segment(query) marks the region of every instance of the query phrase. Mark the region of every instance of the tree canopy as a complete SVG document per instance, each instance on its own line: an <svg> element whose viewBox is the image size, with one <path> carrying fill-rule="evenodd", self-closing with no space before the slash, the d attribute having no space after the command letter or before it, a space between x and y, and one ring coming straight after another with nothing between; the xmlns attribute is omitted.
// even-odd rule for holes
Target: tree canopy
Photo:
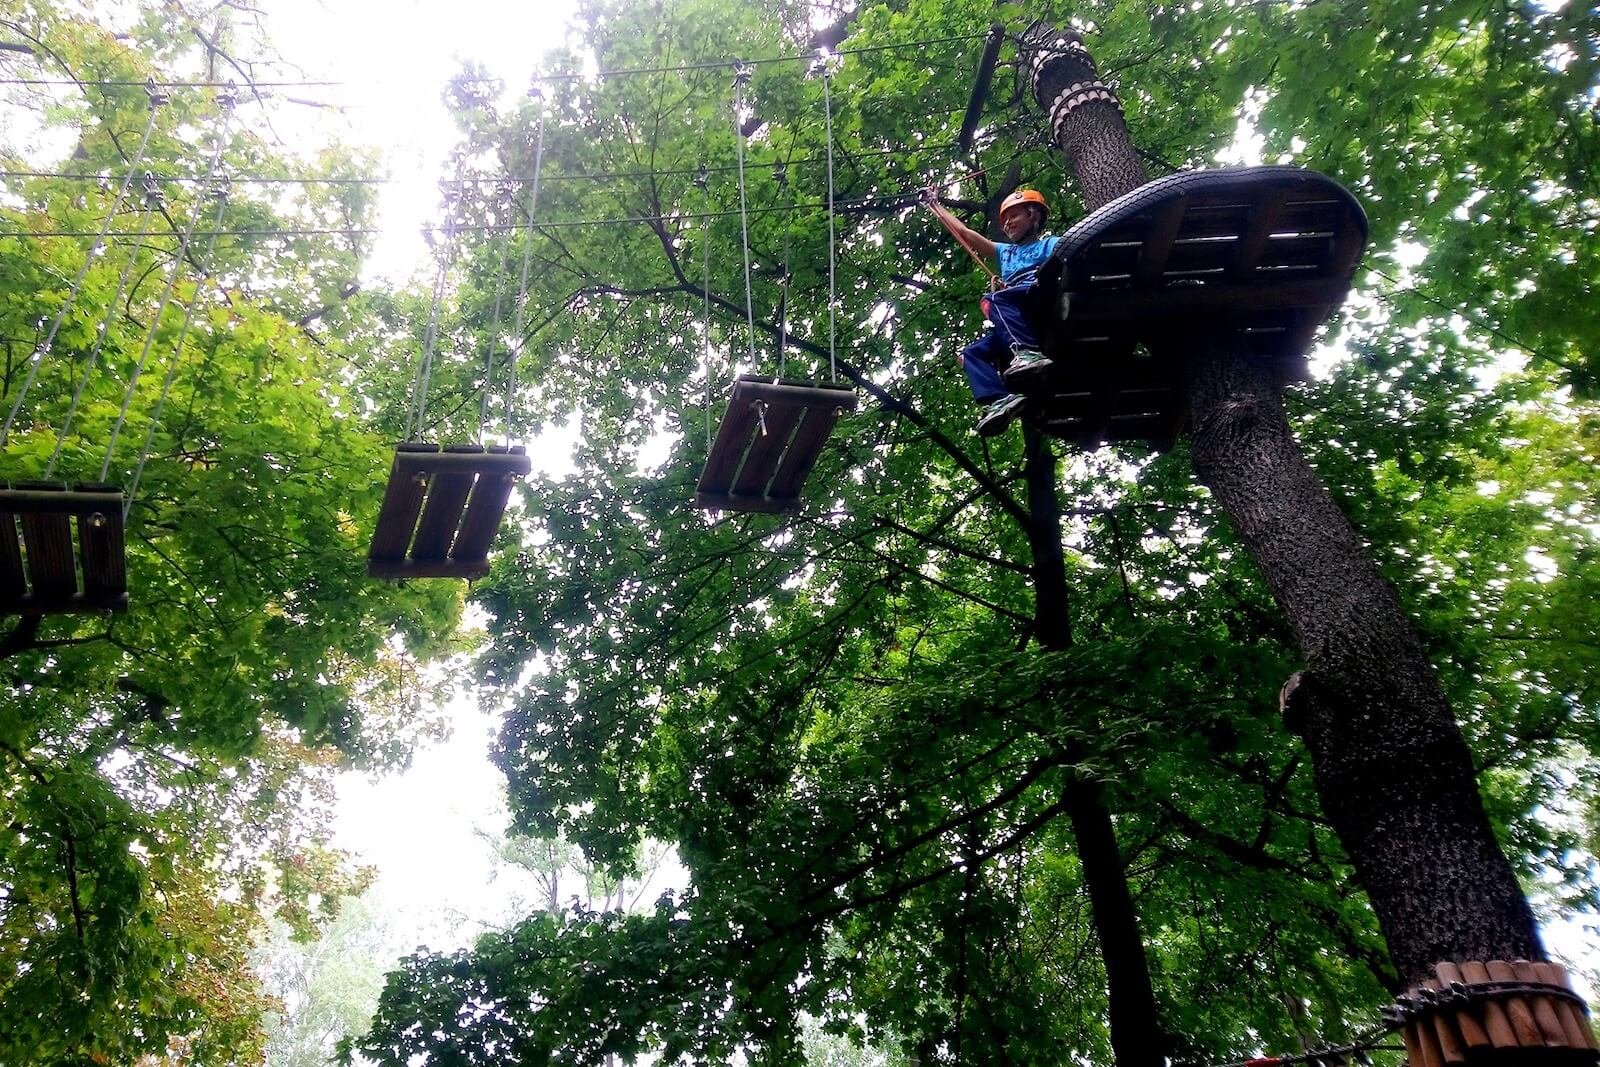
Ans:
<svg viewBox="0 0 1600 1067"><path fill-rule="evenodd" d="M213 177L270 171L306 178L361 175L371 163L335 149L305 161L280 152L244 88L230 110L217 90L175 86L152 108L144 81L248 80L229 63L236 44L170 7L118 24L89 22L66 5L30 4L0 19L14 73L42 84L11 87L7 115L48 135L72 134L69 159L42 177L20 140L3 151L5 199L0 211L0 341L4 346L4 407L17 412L1 462L6 480L113 481L131 490L126 529L132 608L124 614L13 618L0 644L6 694L0 716L0 1061L23 1063L133 1062L146 1054L195 1063L249 1062L259 1048L263 997L246 957L265 908L306 937L371 876L329 845L329 773L340 764L395 765L436 723L427 712L439 684L418 679L417 662L453 651L461 591L438 583L399 588L367 581L361 565L394 430L372 415L349 363L375 328L372 311L346 304L364 248L361 239L305 230L363 226L372 205L360 185L304 185L298 197L238 184L218 200ZM108 225L113 234L96 254L89 239ZM125 178L133 194L116 205Z"/></svg>
<svg viewBox="0 0 1600 1067"><path fill-rule="evenodd" d="M1072 647L1046 654L1035 642L1016 440L978 448L953 355L975 326L980 276L908 196L933 180L980 219L1018 182L1042 187L1069 220L1073 194L1043 142L1008 44L972 160L953 149L982 35L992 18L1077 25L1121 86L1131 129L1154 169L1207 163L1249 125L1268 153L1335 175L1367 204L1375 237L1355 300L1330 330L1348 356L1293 399L1299 436L1417 621L1472 742L1492 816L1527 883L1569 908L1596 901L1581 841L1592 825L1594 540L1591 327L1577 308L1593 286L1593 179L1588 167L1596 40L1573 12L1463 6L1043 4L885 3L841 11L839 53L828 82L839 214L838 365L871 401L840 428L798 517L705 517L685 505L731 370L828 374L825 84L802 60L757 64L736 125L729 60L802 55L829 14L807 5L588 3L552 72L621 71L561 81L513 114L479 106L463 132L485 174L529 175L543 121L542 188L531 240L530 399L547 422L578 413L577 473L527 491L528 534L482 595L493 619L484 677L513 703L498 748L520 830L566 836L622 870L641 836L676 841L693 883L643 915L542 913L464 953L416 955L391 979L361 1053L388 1062L595 1062L608 1053L784 1062L794 1055L802 1013L943 1062L1106 1060L1105 1002L1063 797L1071 776L1091 772L1109 795L1176 1054L1196 1062L1345 1036L1369 1020L1397 979L1274 698L1298 657L1264 586L1183 456L1123 450L1071 456L1062 473ZM463 271L459 323L481 321L500 252L486 242ZM742 241L747 226L752 276L747 327Z"/></svg>
<svg viewBox="0 0 1600 1067"><path fill-rule="evenodd" d="M1600 906L1592 859L1597 820L1595 413L1596 37L1583 8L1432 3L995 3L907 0L855 5L591 0L547 62L543 92L513 104L476 68L445 88L458 116L428 428L446 440L476 436L486 356L518 351L511 437L574 421L574 473L526 485L493 575L472 594L489 618L477 681L508 709L497 749L519 835L569 841L617 880L635 872L642 840L672 842L692 880L638 910L547 907L459 952L418 951L388 978L371 1031L344 1051L381 1063L602 1063L607 1056L792 1063L816 1029L930 1063L1110 1061L1107 994L1067 799L1091 780L1111 807L1172 1054L1195 1064L1346 1038L1373 1019L1398 977L1275 698L1300 657L1263 581L1184 455L1126 447L1066 456L1057 476L1070 595L1066 648L1040 648L1018 439L979 444L954 356L976 327L981 278L914 198L931 181L979 227L1018 184L1045 190L1061 227L1079 212L1008 39L970 156L955 146L990 23L1075 25L1091 42L1152 171L1207 164L1253 133L1266 156L1324 170L1358 193L1374 226L1356 296L1329 330L1331 372L1291 396L1299 438L1415 619L1470 740L1492 820L1527 886L1560 913ZM261 902L305 929L361 876L325 847L314 816L318 768L344 758L394 763L428 724L414 662L454 651L461 592L447 583L370 584L359 566L433 298L423 290L355 294L360 234L370 206L360 186L304 186L299 199L232 195L211 261L189 248L172 307L157 309L177 241L116 242L90 265L4 451L7 479L38 477L83 383L56 477L93 476L151 325L159 342L111 467L131 479L146 426L155 432L128 522L135 605L126 616L23 620L4 640L0 1059L250 1061L264 1004L242 961ZM231 54L171 5L117 34L41 4L0 23L51 70L127 84L22 99L79 140L70 168L110 182L7 176L4 231L95 233L146 123L145 75L220 70ZM706 516L687 503L730 377L739 370L826 378L834 368L866 401L837 430L796 516ZM87 255L87 238L0 236L7 406ZM220 123L215 93L177 93L156 112L149 168L176 181L149 226L163 235L205 209L203 138ZM336 151L300 160L238 122L222 156L241 172L355 176L370 163ZM733 60L754 63L735 115Z"/></svg>

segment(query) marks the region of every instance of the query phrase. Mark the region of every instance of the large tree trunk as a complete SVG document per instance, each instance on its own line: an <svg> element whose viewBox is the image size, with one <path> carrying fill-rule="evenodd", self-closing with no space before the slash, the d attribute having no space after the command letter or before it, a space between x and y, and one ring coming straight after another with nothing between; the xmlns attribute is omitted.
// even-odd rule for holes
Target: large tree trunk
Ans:
<svg viewBox="0 0 1600 1067"><path fill-rule="evenodd" d="M1294 630L1308 666L1285 689L1285 708L1311 753L1321 803L1370 898L1401 979L1408 984L1429 975L1432 964L1442 960L1545 958L1533 917L1484 812L1468 748L1416 633L1356 534L1304 457L1287 426L1275 377L1259 362L1202 342L1187 357L1195 470L1233 522ZM1098 82L1094 65L1077 34L1051 32L1040 37L1030 59L1036 99L1051 111L1052 131L1093 208L1137 188L1145 179L1113 91Z"/></svg>
<svg viewBox="0 0 1600 1067"><path fill-rule="evenodd" d="M1162 1067L1166 1047L1137 916L1104 790L1099 783L1076 776L1067 787L1065 802L1090 903L1091 914L1107 976L1110 1038L1117 1067ZM1025 425L1026 475L1029 506L1029 539L1034 562L1035 630L1041 647L1061 651L1071 645L1064 552L1062 547L1055 456L1048 440L1033 427ZM1081 754L1071 750L1064 754L1068 764L1080 761Z"/></svg>

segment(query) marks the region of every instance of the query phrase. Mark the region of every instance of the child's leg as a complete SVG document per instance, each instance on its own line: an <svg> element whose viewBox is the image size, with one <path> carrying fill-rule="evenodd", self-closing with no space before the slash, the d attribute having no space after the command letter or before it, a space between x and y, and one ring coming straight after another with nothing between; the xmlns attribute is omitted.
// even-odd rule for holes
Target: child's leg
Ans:
<svg viewBox="0 0 1600 1067"><path fill-rule="evenodd" d="M1038 350L1039 343L1024 312L1024 306L1032 299L1033 285L1008 287L990 295L991 306L990 315L996 326L995 331L1012 350L1021 349Z"/></svg>
<svg viewBox="0 0 1600 1067"><path fill-rule="evenodd" d="M963 368L974 398L978 403L986 404L1006 396L1010 391L1004 385L997 368L1009 362L1010 358L1009 348L998 328L984 332L980 337L963 349L961 355Z"/></svg>

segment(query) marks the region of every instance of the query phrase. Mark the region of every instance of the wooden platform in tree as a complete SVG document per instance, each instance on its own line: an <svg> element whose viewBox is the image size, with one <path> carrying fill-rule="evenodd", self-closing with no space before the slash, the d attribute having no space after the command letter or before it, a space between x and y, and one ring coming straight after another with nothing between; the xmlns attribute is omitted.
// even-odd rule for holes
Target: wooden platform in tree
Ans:
<svg viewBox="0 0 1600 1067"><path fill-rule="evenodd" d="M697 487L695 502L698 507L723 511L779 513L798 509L801 491L840 415L857 407L853 387L809 382L784 381L762 376L741 376L737 381Z"/></svg>
<svg viewBox="0 0 1600 1067"><path fill-rule="evenodd" d="M1039 283L1045 301L1037 325L1056 370L1032 394L1034 417L1051 433L1086 446L1117 440L1145 440L1167 448L1182 429L1186 415L1183 359L1201 346L1223 344L1271 363L1285 382L1307 376L1306 355L1321 324L1344 302L1367 237L1367 218L1355 198L1337 182L1318 173L1290 167L1249 167L1175 174L1149 183L1088 215L1065 234Z"/></svg>
<svg viewBox="0 0 1600 1067"><path fill-rule="evenodd" d="M369 552L368 571L370 576L396 579L426 577L477 578L489 573L488 552L501 521L515 480L528 474L532 466L522 446L488 448L478 445L439 446L431 443L405 442L398 444Z"/></svg>
<svg viewBox="0 0 1600 1067"><path fill-rule="evenodd" d="M32 615L126 610L128 603L124 533L124 498L120 487L88 484L68 488L64 483L24 482L0 491L0 614Z"/></svg>

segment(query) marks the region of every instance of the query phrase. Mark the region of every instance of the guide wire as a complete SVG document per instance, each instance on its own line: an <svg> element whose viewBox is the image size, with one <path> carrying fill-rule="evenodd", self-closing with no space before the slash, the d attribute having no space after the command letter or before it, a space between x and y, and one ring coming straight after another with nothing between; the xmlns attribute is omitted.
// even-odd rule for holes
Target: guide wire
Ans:
<svg viewBox="0 0 1600 1067"><path fill-rule="evenodd" d="M744 166L743 97L743 87L750 80L751 72L747 65L736 61L734 66L733 93L734 97L733 118L738 165L738 180L745 293L748 328L748 349L752 369L756 364L755 347L755 332L750 263L750 254Z"/></svg>
<svg viewBox="0 0 1600 1067"><path fill-rule="evenodd" d="M172 269L168 276L164 290L153 314L140 356L130 377L118 415L113 426L98 480L103 483L107 479L118 439L123 428L138 384L160 328L161 318L170 302L201 215L198 204L179 240ZM208 173L215 176L227 143L227 133L233 117L232 97L226 95L219 99L219 104L223 109L223 116L216 132L214 149L208 164Z"/></svg>
<svg viewBox="0 0 1600 1067"><path fill-rule="evenodd" d="M709 219L702 222L702 266L703 288L702 328L703 344L703 363L706 389L704 411L707 454L709 454L712 442L712 409L713 405L711 331L709 292L710 234ZM709 170L703 166L696 180L696 185L702 190L702 201L709 200Z"/></svg>
<svg viewBox="0 0 1600 1067"><path fill-rule="evenodd" d="M0 428L0 445L4 445L27 395L35 381L42 361L50 351L63 321L71 308L96 257L104 249L104 242L143 160L156 123L158 107L167 98L151 90L148 120L128 171L111 203L104 221L69 288L67 295L50 326L43 342L34 352L28 371L13 404Z"/></svg>
<svg viewBox="0 0 1600 1067"><path fill-rule="evenodd" d="M477 441L482 443L487 422L494 367L494 360L503 323L502 314L502 304L510 252L511 232L507 231L500 242L499 261L496 277L495 294L484 381L480 394L480 409L477 432ZM512 199L507 193L504 206L509 207Z"/></svg>
<svg viewBox="0 0 1600 1067"><path fill-rule="evenodd" d="M445 210L444 253L441 257L430 304L429 318L425 332L423 352L419 366L416 387L415 424L408 423L406 439L411 440L413 432L420 435L424 425L427 395L430 387L441 308L449 271L453 267L458 244L460 185L453 180L445 197ZM465 161L458 159L457 178Z"/></svg>
<svg viewBox="0 0 1600 1067"><path fill-rule="evenodd" d="M120 274L117 286L97 329L96 339L84 363L83 374L75 386L68 410L58 431L54 447L42 475L43 479L49 479L53 473L80 406L83 394L101 355L113 321L127 291L127 286L140 255L147 245L142 237L134 246ZM147 183L145 189L145 205L141 211L136 226L142 227L162 200L159 190Z"/></svg>
<svg viewBox="0 0 1600 1067"><path fill-rule="evenodd" d="M202 292L210 276L206 268L216 248L217 238L213 235L209 239L199 259L202 273L196 280L195 287L185 308L184 317L174 343L173 354L148 426L123 507L123 514L125 522L135 500L147 460L165 405L181 364L183 349ZM218 179L213 194L217 201L214 226L219 224L226 207L228 198L227 178Z"/></svg>
<svg viewBox="0 0 1600 1067"><path fill-rule="evenodd" d="M543 91L535 86L529 96L537 102L538 108L534 168L527 212L528 226L521 263L513 343L510 353L505 408L505 429L508 446L513 440L514 397L518 382L517 365L525 340L527 292L534 231L533 227L536 217L542 166L546 116Z"/></svg>
<svg viewBox="0 0 1600 1067"><path fill-rule="evenodd" d="M832 116L830 83L831 79L827 55L819 50L818 61L820 65L824 99L827 172L827 197L829 272L829 293L828 302L830 383L837 384L836 335L836 227Z"/></svg>

